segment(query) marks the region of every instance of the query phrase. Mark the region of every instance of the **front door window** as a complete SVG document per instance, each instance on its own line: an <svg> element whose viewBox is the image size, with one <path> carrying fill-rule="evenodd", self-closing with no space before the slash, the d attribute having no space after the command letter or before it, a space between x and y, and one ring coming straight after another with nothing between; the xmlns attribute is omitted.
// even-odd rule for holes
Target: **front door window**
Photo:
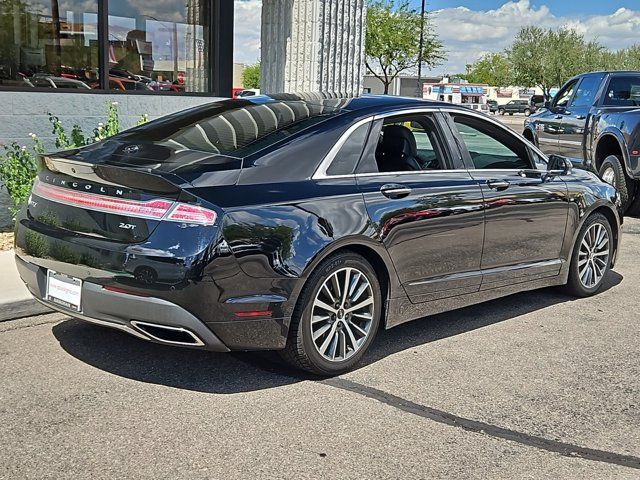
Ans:
<svg viewBox="0 0 640 480"><path fill-rule="evenodd" d="M477 169L511 169L517 170L533 168L531 163L526 145L508 132L483 120L464 115L455 115L453 118L454 124L460 137L466 146L474 166Z"/></svg>

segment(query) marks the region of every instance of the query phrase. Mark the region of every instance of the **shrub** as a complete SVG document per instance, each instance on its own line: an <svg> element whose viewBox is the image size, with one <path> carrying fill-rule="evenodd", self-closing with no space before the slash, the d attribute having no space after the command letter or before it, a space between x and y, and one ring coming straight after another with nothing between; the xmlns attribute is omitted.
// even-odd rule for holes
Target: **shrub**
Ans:
<svg viewBox="0 0 640 480"><path fill-rule="evenodd" d="M10 210L14 216L27 199L29 195L37 171L36 154L39 153L36 146L29 149L14 142L10 145L4 145L4 155L0 157L0 179L4 185L12 201Z"/></svg>
<svg viewBox="0 0 640 480"><path fill-rule="evenodd" d="M0 145L4 149L3 153L0 149L0 181L6 189L13 202L9 209L14 216L28 198L37 172L38 166L37 156L44 153L44 147L42 142L36 135L32 133L33 146L29 147L21 145L15 142L9 145ZM90 136L86 136L80 126L76 124L72 127L70 134L67 133L59 118L51 113L48 114L52 127L52 133L55 137L55 144L58 149L66 149L79 148L105 139L118 133L121 128L118 113L118 102L108 102L107 107L107 117L105 123L99 123ZM148 121L148 115L142 114L136 125L142 125Z"/></svg>

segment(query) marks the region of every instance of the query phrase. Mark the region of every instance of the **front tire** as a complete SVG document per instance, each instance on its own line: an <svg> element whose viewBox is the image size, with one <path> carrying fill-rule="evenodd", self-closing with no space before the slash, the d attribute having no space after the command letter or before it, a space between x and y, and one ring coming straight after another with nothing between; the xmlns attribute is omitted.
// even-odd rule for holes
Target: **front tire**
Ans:
<svg viewBox="0 0 640 480"><path fill-rule="evenodd" d="M531 114L531 110L527 108L527 109L524 110L524 113L526 117L529 117Z"/></svg>
<svg viewBox="0 0 640 480"><path fill-rule="evenodd" d="M594 213L586 220L577 237L571 262L568 282L566 286L568 293L580 297L587 297L596 294L602 287L604 280L610 269L614 241L611 226L607 218L599 213Z"/></svg>
<svg viewBox="0 0 640 480"><path fill-rule="evenodd" d="M341 374L353 368L360 360L371 344L376 334L380 321L382 309L382 296L380 284L374 269L362 256L349 252L335 254L323 261L310 276L301 293L293 313L287 344L284 350L280 352L283 359L292 366L315 374L329 376Z"/></svg>
<svg viewBox="0 0 640 480"><path fill-rule="evenodd" d="M614 155L610 155L605 158L602 163L599 170L599 177L604 181L614 186L620 195L620 199L622 204L622 208L623 214L627 210L632 200L634 189L633 181L626 175L622 162L618 156Z"/></svg>
<svg viewBox="0 0 640 480"><path fill-rule="evenodd" d="M499 114L504 116L506 112L505 111L504 109L499 109L498 112Z"/></svg>

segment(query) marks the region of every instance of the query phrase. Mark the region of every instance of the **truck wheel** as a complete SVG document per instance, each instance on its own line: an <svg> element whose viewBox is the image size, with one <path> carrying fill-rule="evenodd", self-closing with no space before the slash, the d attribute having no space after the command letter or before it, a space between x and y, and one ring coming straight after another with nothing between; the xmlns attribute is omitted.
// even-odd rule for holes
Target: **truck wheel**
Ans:
<svg viewBox="0 0 640 480"><path fill-rule="evenodd" d="M614 186L620 195L622 206L622 213L626 212L632 200L632 195L634 191L634 185L632 180L627 177L620 158L614 155L610 155L604 159L599 170L599 175L602 180Z"/></svg>
<svg viewBox="0 0 640 480"><path fill-rule="evenodd" d="M531 110L528 108L524 110L525 117L526 115L527 117L531 115Z"/></svg>

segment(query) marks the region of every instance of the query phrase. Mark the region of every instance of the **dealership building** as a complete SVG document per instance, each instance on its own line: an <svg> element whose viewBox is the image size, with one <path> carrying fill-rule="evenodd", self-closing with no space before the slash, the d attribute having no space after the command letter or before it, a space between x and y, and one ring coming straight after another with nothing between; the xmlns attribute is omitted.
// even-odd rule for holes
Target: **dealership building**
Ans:
<svg viewBox="0 0 640 480"><path fill-rule="evenodd" d="M118 102L120 121L125 128L135 124L143 113L154 118L222 97L229 97L232 91L234 44L234 1L230 0L24 0L1 0L0 8L0 145L15 142L28 146L31 142L30 133L36 133L49 147L54 144L48 112L59 117L67 129L78 123L87 134L104 119L107 102ZM261 17L261 91L265 93L311 91L360 92L362 88L365 2L361 0L264 0L254 14ZM0 227L11 222L5 212L8 202L4 190L0 194Z"/></svg>

